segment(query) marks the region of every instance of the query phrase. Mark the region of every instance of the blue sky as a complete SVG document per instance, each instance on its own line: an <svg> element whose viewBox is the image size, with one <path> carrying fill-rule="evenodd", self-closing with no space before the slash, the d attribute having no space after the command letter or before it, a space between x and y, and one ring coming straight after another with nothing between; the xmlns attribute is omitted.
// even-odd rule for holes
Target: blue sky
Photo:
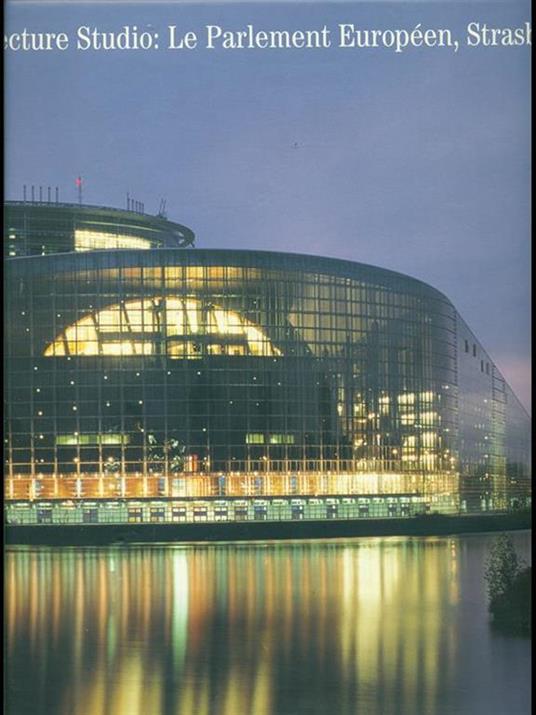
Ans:
<svg viewBox="0 0 536 715"><path fill-rule="evenodd" d="M83 175L85 202L124 206L127 191L144 203L147 212L157 212L161 196L166 198L169 217L193 227L200 247L236 247L283 250L329 255L383 266L418 277L446 293L481 340L526 406L530 398L529 245L530 115L530 58L528 48L420 49L395 54L389 50L331 50L168 51L112 53L9 53L6 59L6 197L21 198L23 184L59 186L62 200L76 200L75 176ZM7 6L7 30L71 31L82 23L116 31L126 24L165 32L167 24L202 32L206 22L240 30L249 22L259 29L305 29L346 22L369 28L447 27L462 38L468 21L480 21L499 27L519 25L530 18L529 2L362 2L198 3L28 2L11 0Z"/></svg>

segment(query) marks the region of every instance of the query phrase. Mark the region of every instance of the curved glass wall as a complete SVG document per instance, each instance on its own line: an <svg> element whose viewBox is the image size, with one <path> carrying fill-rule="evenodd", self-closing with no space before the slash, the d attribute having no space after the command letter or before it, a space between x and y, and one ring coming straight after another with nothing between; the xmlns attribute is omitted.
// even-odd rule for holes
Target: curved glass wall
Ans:
<svg viewBox="0 0 536 715"><path fill-rule="evenodd" d="M8 499L31 499L143 497L232 498L352 496L366 500L351 507L357 515L370 515L368 498L379 495L393 502L391 516L415 513L414 502L431 511L475 510L507 504L509 497L504 453L505 413L496 410L490 386L490 432L504 461L495 460L489 484L474 478L472 457L460 440L460 400L458 315L449 301L436 290L403 275L344 261L258 252L166 249L16 259L9 265L7 371L7 445ZM495 504L483 501L484 486L501 493Z"/></svg>

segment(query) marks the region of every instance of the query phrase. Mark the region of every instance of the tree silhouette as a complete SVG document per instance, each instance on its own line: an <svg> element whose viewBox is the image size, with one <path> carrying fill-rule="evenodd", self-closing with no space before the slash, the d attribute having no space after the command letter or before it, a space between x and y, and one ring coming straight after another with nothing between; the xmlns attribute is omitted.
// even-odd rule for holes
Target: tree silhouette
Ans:
<svg viewBox="0 0 536 715"><path fill-rule="evenodd" d="M488 588L489 610L495 623L502 627L524 632L530 632L531 626L531 569L518 557L511 539L507 534L501 534L496 540L486 562L485 578Z"/></svg>

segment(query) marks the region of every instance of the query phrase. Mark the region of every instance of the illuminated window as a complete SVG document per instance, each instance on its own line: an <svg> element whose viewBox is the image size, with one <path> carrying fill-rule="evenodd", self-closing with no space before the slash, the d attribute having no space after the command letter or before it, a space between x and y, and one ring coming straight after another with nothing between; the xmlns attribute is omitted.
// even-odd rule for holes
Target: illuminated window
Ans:
<svg viewBox="0 0 536 715"><path fill-rule="evenodd" d="M294 435L286 434L271 434L269 437L270 444L294 444Z"/></svg>
<svg viewBox="0 0 536 715"><path fill-rule="evenodd" d="M406 393L398 396L398 401L400 405L407 405L405 406L413 405L415 401L415 395L412 393Z"/></svg>
<svg viewBox="0 0 536 715"><path fill-rule="evenodd" d="M107 307L95 313L87 315L65 329L45 350L44 356L127 356L165 354L174 359L193 359L208 355L238 356L242 355L267 356L277 356L281 354L262 330L234 311L225 310L217 306L203 304L199 299L170 297L127 301Z"/></svg>
<svg viewBox="0 0 536 715"><path fill-rule="evenodd" d="M56 446L86 446L109 445L117 445L126 444L130 441L128 435L124 434L105 433L103 434L72 434L56 435Z"/></svg>
<svg viewBox="0 0 536 715"><path fill-rule="evenodd" d="M363 417L366 413L366 407L365 403L361 402L359 403L355 403L354 406L354 415Z"/></svg>
<svg viewBox="0 0 536 715"><path fill-rule="evenodd" d="M435 423L437 416L438 415L434 412L430 411L425 411L427 412L421 412L420 417L421 423L424 425L430 425Z"/></svg>
<svg viewBox="0 0 536 715"><path fill-rule="evenodd" d="M421 435L421 444L423 447L431 449L436 447L437 441L437 434L434 432L423 432Z"/></svg>
<svg viewBox="0 0 536 715"><path fill-rule="evenodd" d="M387 396L381 396L379 399L379 404L380 414L384 415L388 415L389 413L389 397Z"/></svg>
<svg viewBox="0 0 536 715"><path fill-rule="evenodd" d="M409 435L403 439L402 444L402 461L415 461L416 457L415 458L416 437L413 435Z"/></svg>
<svg viewBox="0 0 536 715"><path fill-rule="evenodd" d="M411 412L404 414L400 414L401 424L406 425L413 425L415 422L415 415L413 412Z"/></svg>
<svg viewBox="0 0 536 715"><path fill-rule="evenodd" d="M98 231L75 229L75 241L74 245L75 251L81 252L94 250L123 249L151 249L151 242L144 238L121 234L109 233Z"/></svg>
<svg viewBox="0 0 536 715"><path fill-rule="evenodd" d="M434 393L430 391L428 391L420 393L420 398L421 404L424 403L432 403L434 399Z"/></svg>

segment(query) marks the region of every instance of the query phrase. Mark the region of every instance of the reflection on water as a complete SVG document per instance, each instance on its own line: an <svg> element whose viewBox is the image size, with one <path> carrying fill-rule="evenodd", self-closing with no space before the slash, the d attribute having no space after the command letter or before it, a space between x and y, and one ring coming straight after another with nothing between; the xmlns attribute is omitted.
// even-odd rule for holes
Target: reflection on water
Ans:
<svg viewBox="0 0 536 715"><path fill-rule="evenodd" d="M275 544L110 547L90 549L11 549L6 556L7 714L23 713L65 715L286 715L331 713L335 715L513 715L529 713L529 641L491 633L487 620L482 569L492 535L446 538L395 538ZM514 534L516 546L527 556L529 533Z"/></svg>

